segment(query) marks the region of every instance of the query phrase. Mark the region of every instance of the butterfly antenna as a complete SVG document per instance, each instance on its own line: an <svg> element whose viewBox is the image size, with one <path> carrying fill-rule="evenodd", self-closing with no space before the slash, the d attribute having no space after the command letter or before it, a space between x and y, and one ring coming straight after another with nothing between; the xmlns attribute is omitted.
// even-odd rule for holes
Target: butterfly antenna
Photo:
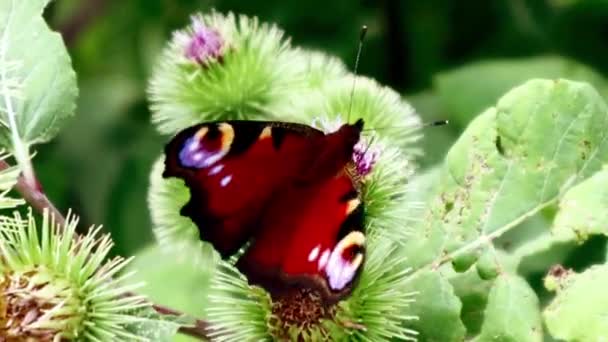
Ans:
<svg viewBox="0 0 608 342"><path fill-rule="evenodd" d="M442 126L447 125L449 124L449 120L437 120L439 121L427 122L429 123L424 123L421 127L436 126Z"/></svg>
<svg viewBox="0 0 608 342"><path fill-rule="evenodd" d="M373 131L389 129L406 128L411 128L412 130L416 130L428 127L434 127L448 125L450 121L446 120L438 120L436 121L428 122L420 124L421 125L411 126L395 126L375 127L361 130L364 131Z"/></svg>
<svg viewBox="0 0 608 342"><path fill-rule="evenodd" d="M360 32L358 48L355 61L354 72L353 82L350 97L350 101L348 114L347 119L347 123L350 122L350 117L352 109L353 103L354 94L356 83L356 78L358 70L359 62L362 50L364 39L366 35L368 29L366 25L363 25Z"/></svg>

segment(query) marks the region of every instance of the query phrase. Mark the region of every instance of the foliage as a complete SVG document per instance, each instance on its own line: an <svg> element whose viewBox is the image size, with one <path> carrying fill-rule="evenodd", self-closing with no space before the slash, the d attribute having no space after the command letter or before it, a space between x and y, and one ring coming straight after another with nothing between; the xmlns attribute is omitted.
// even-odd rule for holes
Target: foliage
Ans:
<svg viewBox="0 0 608 342"><path fill-rule="evenodd" d="M33 177L29 159L29 146L36 143L46 142L56 135L65 119L73 115L75 98L77 93L75 74L70 65L70 59L59 34L51 32L41 16L44 7L48 1L42 0L24 2L11 0L3 2L0 8L1 21L0 32L0 81L2 85L0 92L2 97L0 142L5 148L9 148L24 171L24 175L29 182L33 183Z"/></svg>
<svg viewBox="0 0 608 342"><path fill-rule="evenodd" d="M19 213L0 215L0 337L4 340L37 340L48 341L64 339L94 341L110 340L119 341L148 341L147 325L152 325L155 331L166 325L163 317L152 317L145 320L143 312L152 305L142 297L131 292L140 286L129 282L130 274L119 274L130 260L119 257L105 260L113 245L112 239L107 235L100 236L101 227L91 227L82 235L77 234L78 219L70 214L65 218L57 216L47 204L39 224L30 209L25 220ZM0 179L0 201L2 208L12 210L25 202L8 196L9 190L20 182L21 193L32 205L47 200L37 180L31 163L29 149L31 145L49 141L59 130L65 118L72 115L75 107L76 86L75 77L67 51L60 36L49 30L41 16L47 1L18 2L10 0L0 4L0 15L3 24L0 28L0 83L2 136L1 143L11 154L2 153ZM5 160L12 155L19 167L11 167ZM170 337L176 332L178 325L174 324ZM130 329L139 324L147 329ZM25 188L30 189L26 195Z"/></svg>
<svg viewBox="0 0 608 342"><path fill-rule="evenodd" d="M578 196L576 203L595 203L596 191L581 191L589 181L592 185L603 180L601 166L608 161L608 139L604 128L608 120L608 109L602 97L587 84L563 80L533 80L513 89L499 99L495 106L486 110L472 122L450 150L436 180L435 194L429 200L415 239L411 239L404 248L408 250L408 262L416 270L411 276L413 283L438 272L444 275L446 285L428 294L445 313L454 301L467 300L472 289L462 289L460 276L452 270L444 270L453 263L457 272L467 271L477 260L476 269L481 278L467 285L476 287L490 280L482 299L483 317L477 340L496 338L507 341L540 341L543 337L539 301L531 286L518 275L517 269L522 260L515 249L506 252L499 243L500 237L518 229L530 229L524 222L545 208L561 203L571 203ZM424 340L459 340L474 333L455 327L460 334L437 337L431 322L436 322L436 310L430 311L427 306L417 309L418 301L413 305L419 317L419 330ZM545 235L543 239L550 245L566 240L585 239L599 229L592 219L604 215L601 209L588 214L585 221L595 229L588 233L576 234ZM564 204L558 212L555 223L559 227L575 224L582 213L571 210ZM534 238L520 243L538 244ZM463 309L460 316L464 323L467 318ZM550 259L543 271L547 272L552 263ZM461 289L457 292L450 281Z"/></svg>

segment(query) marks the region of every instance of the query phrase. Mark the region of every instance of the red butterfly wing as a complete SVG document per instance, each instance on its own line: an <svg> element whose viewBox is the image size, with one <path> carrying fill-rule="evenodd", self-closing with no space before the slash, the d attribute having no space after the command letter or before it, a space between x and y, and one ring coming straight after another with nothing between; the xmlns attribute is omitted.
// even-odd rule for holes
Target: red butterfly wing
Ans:
<svg viewBox="0 0 608 342"><path fill-rule="evenodd" d="M254 241L239 261L238 266L248 277L251 282L259 284L274 292L285 290L291 286L307 286L316 288L330 301L336 301L349 293L362 266L364 251L364 239L362 217L362 210L352 178L345 172L341 172L336 176L328 177L322 181L313 183L292 185L275 196L264 213L259 233L255 235Z"/></svg>
<svg viewBox="0 0 608 342"><path fill-rule="evenodd" d="M329 300L337 300L349 292L362 264L364 238L357 191L352 178L347 171L352 160L353 147L358 142L363 123L342 126L338 131L327 135L307 126L291 124L240 121L196 125L181 132L167 145L164 177L177 177L183 179L190 190L191 199L182 209L182 214L191 218L199 228L201 238L212 243L224 258L233 254L253 237L253 242L246 253L239 261L239 266L252 283L259 283L272 292L294 285L314 286Z"/></svg>
<svg viewBox="0 0 608 342"><path fill-rule="evenodd" d="M320 132L307 126L291 125L285 128L272 123L235 121L197 125L181 132L166 146L165 177L177 177L183 179L190 190L191 200L182 208L182 215L190 217L199 227L201 238L212 243L217 250L225 257L235 253L250 237L265 205L277 189L296 177L311 160L324 135Z"/></svg>

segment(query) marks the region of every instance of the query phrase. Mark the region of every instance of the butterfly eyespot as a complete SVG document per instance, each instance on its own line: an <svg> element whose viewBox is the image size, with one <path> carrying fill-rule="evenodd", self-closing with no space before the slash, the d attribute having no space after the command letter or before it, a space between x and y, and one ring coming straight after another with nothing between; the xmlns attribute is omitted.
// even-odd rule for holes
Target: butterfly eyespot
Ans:
<svg viewBox="0 0 608 342"><path fill-rule="evenodd" d="M266 126L262 131L259 137L260 140L270 138L272 135L272 127L270 126Z"/></svg>
<svg viewBox="0 0 608 342"><path fill-rule="evenodd" d="M205 136L208 133L209 129L207 126L205 126L201 128L195 133L194 138L200 142Z"/></svg>
<svg viewBox="0 0 608 342"><path fill-rule="evenodd" d="M365 237L363 233L359 231L352 231L339 242L331 253L325 267L325 271L329 285L332 290L341 290L351 283L363 261L363 254L361 251L365 242Z"/></svg>
<svg viewBox="0 0 608 342"><path fill-rule="evenodd" d="M357 209L361 203L361 201L357 198L353 199L352 199L347 202L346 213L346 215L349 215Z"/></svg>
<svg viewBox="0 0 608 342"><path fill-rule="evenodd" d="M227 155L234 139L234 131L231 124L224 123L220 123L216 129L211 129L207 126L202 127L191 136L190 138L186 139L179 154L179 158L182 165L186 167L201 168L206 168L211 166Z"/></svg>
<svg viewBox="0 0 608 342"><path fill-rule="evenodd" d="M234 139L235 134L232 125L231 125L227 123L220 123L218 127L218 129L221 134L221 145L220 150L223 152L227 153L230 149L231 146Z"/></svg>
<svg viewBox="0 0 608 342"><path fill-rule="evenodd" d="M355 255L355 257L350 263L352 267L356 269L362 264L363 258L363 254L359 253Z"/></svg>
<svg viewBox="0 0 608 342"><path fill-rule="evenodd" d="M365 243L365 236L362 232L358 231L352 231L339 241L334 250L340 250L341 253L348 248L355 246L359 247L363 247Z"/></svg>

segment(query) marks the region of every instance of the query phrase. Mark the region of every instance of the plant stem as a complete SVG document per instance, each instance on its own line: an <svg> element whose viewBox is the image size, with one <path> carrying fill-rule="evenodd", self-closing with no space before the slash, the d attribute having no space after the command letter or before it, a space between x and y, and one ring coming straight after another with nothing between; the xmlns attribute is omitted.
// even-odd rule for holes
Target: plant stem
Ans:
<svg viewBox="0 0 608 342"><path fill-rule="evenodd" d="M42 213L45 209L48 210L60 227L63 227L65 223L65 217L61 213L48 198L44 192L32 169L32 173L35 181L32 186L24 177L20 176L14 188L32 208L34 208L37 212ZM184 326L180 327L179 332L185 335L207 341L212 339L208 336L208 331L210 327L209 323L203 320L196 320L194 326ZM152 308L158 313L162 315L181 316L184 314L176 310L152 303ZM12 166L5 161L0 159L0 171L4 170ZM126 293L126 295L133 295L133 293Z"/></svg>
<svg viewBox="0 0 608 342"><path fill-rule="evenodd" d="M64 217L48 198L43 191L32 170L32 174L36 180L33 186L28 183L23 176L20 176L14 188L32 208L41 213L46 208L58 224L63 227L65 223L65 219ZM0 171L5 170L11 166L4 160L0 160Z"/></svg>

